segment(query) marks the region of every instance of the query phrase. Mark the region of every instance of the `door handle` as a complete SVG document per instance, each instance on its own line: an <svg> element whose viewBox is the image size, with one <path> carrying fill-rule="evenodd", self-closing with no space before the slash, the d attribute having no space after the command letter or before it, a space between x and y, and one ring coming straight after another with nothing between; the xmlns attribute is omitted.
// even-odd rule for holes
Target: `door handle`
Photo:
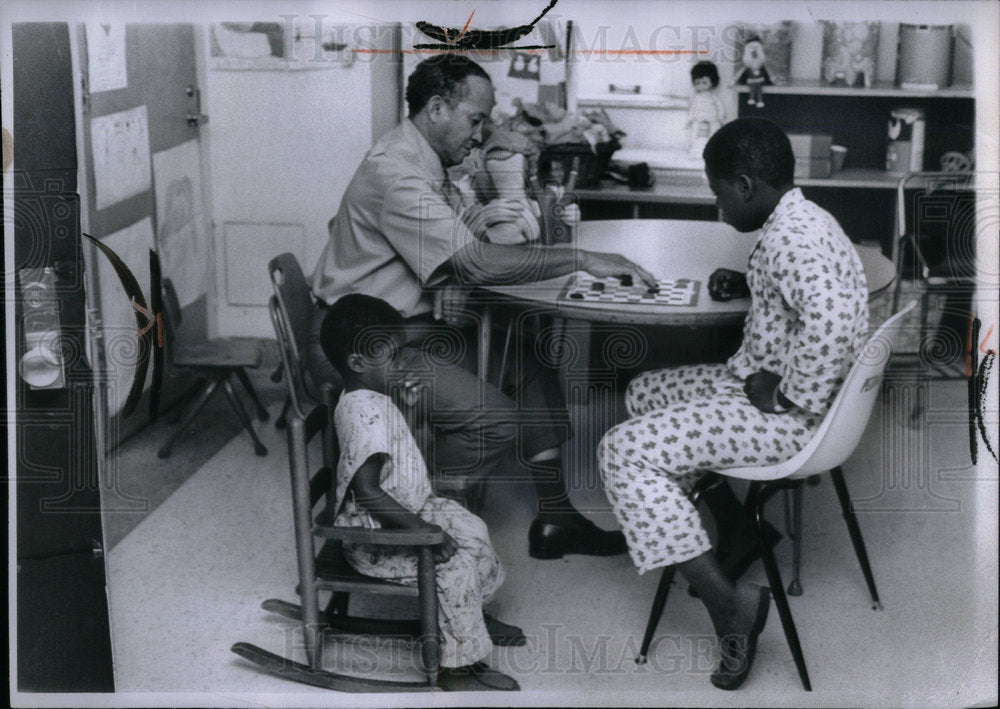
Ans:
<svg viewBox="0 0 1000 709"><path fill-rule="evenodd" d="M201 105L200 90L192 85L188 85L185 90L186 95L193 101L193 110L189 110L186 116L187 124L191 127L197 127L208 122L208 116L201 112Z"/></svg>

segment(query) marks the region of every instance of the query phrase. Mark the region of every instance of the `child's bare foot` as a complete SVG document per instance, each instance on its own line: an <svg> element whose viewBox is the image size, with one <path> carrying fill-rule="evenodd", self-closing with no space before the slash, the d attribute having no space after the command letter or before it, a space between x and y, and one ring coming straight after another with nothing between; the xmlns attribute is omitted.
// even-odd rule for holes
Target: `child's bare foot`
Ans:
<svg viewBox="0 0 1000 709"><path fill-rule="evenodd" d="M737 589L737 608L728 621L723 623L717 628L721 658L718 668L711 676L711 682L718 689L735 690L744 682L750 671L754 660L758 636L765 626L770 604L770 590L766 587L751 585L739 585Z"/></svg>

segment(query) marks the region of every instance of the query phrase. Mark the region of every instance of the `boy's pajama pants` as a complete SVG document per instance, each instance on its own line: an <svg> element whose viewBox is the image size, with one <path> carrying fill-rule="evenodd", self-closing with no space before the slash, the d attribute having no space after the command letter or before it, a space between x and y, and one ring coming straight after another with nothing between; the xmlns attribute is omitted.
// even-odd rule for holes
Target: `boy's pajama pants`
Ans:
<svg viewBox="0 0 1000 709"><path fill-rule="evenodd" d="M483 618L483 605L502 584L505 572L490 542L485 523L454 500L433 496L428 498L418 515L427 522L438 525L455 540L459 549L447 562L435 564L439 628L442 636L441 663L442 667L460 667L473 664L491 655L492 643ZM412 550L372 545L345 545L345 555L353 567L360 573L405 585L417 586L417 556Z"/></svg>
<svg viewBox="0 0 1000 709"><path fill-rule="evenodd" d="M687 496L695 482L707 471L750 465L772 465L791 458L807 443L823 417L797 408L783 414L765 414L752 405L743 390L744 382L729 372L724 364L682 366L639 374L629 385L625 401L630 418L607 432L598 447L598 461L607 495L627 541L631 557L641 573L656 567L671 565L697 557L712 547L699 515Z"/></svg>

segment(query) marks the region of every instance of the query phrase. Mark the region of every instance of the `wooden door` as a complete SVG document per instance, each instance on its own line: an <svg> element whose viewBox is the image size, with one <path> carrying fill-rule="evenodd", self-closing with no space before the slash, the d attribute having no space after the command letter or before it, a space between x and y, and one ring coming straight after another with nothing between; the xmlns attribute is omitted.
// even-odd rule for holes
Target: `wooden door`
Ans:
<svg viewBox="0 0 1000 709"><path fill-rule="evenodd" d="M83 150L84 223L89 233L114 249L135 273L149 303L148 250L155 247L162 261L164 277L172 280L183 307L183 333L200 338L208 331L208 287L211 277L208 231L204 220L201 145L199 134L199 98L196 32L193 24L113 24L89 23L76 26L81 82L80 116ZM108 262L91 252L91 286L88 299L95 326L97 367L107 379L108 446L148 420L148 406L143 402L128 421L117 420L135 371L136 331L134 312ZM164 378L164 399L180 388L175 380Z"/></svg>

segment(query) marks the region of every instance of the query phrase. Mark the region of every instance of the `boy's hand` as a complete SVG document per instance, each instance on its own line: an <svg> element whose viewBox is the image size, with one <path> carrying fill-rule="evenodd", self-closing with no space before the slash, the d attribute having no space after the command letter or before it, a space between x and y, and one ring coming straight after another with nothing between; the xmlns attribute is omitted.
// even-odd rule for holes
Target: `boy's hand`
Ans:
<svg viewBox="0 0 1000 709"><path fill-rule="evenodd" d="M746 279L745 274L728 269L720 268L711 273L708 284L708 292L713 300L726 302L734 298L750 297L750 293Z"/></svg>
<svg viewBox="0 0 1000 709"><path fill-rule="evenodd" d="M416 409L426 394L428 383L422 379L410 374L404 374L393 379L392 384L393 402L406 412L412 409Z"/></svg>
<svg viewBox="0 0 1000 709"><path fill-rule="evenodd" d="M468 288L457 284L447 283L437 288L434 292L433 316L435 320L444 320L448 325L460 326L469 324L470 320L467 310L467 303L470 292Z"/></svg>
<svg viewBox="0 0 1000 709"><path fill-rule="evenodd" d="M443 563L449 560L458 550L458 544L446 531L442 534L444 538L442 542L434 548L434 557L435 563Z"/></svg>
<svg viewBox="0 0 1000 709"><path fill-rule="evenodd" d="M748 376L745 381L744 391L753 406L764 413L780 413L795 405L780 394L777 388L781 381L781 377L777 374L766 370L761 370ZM776 403L782 407L780 411L776 408Z"/></svg>

